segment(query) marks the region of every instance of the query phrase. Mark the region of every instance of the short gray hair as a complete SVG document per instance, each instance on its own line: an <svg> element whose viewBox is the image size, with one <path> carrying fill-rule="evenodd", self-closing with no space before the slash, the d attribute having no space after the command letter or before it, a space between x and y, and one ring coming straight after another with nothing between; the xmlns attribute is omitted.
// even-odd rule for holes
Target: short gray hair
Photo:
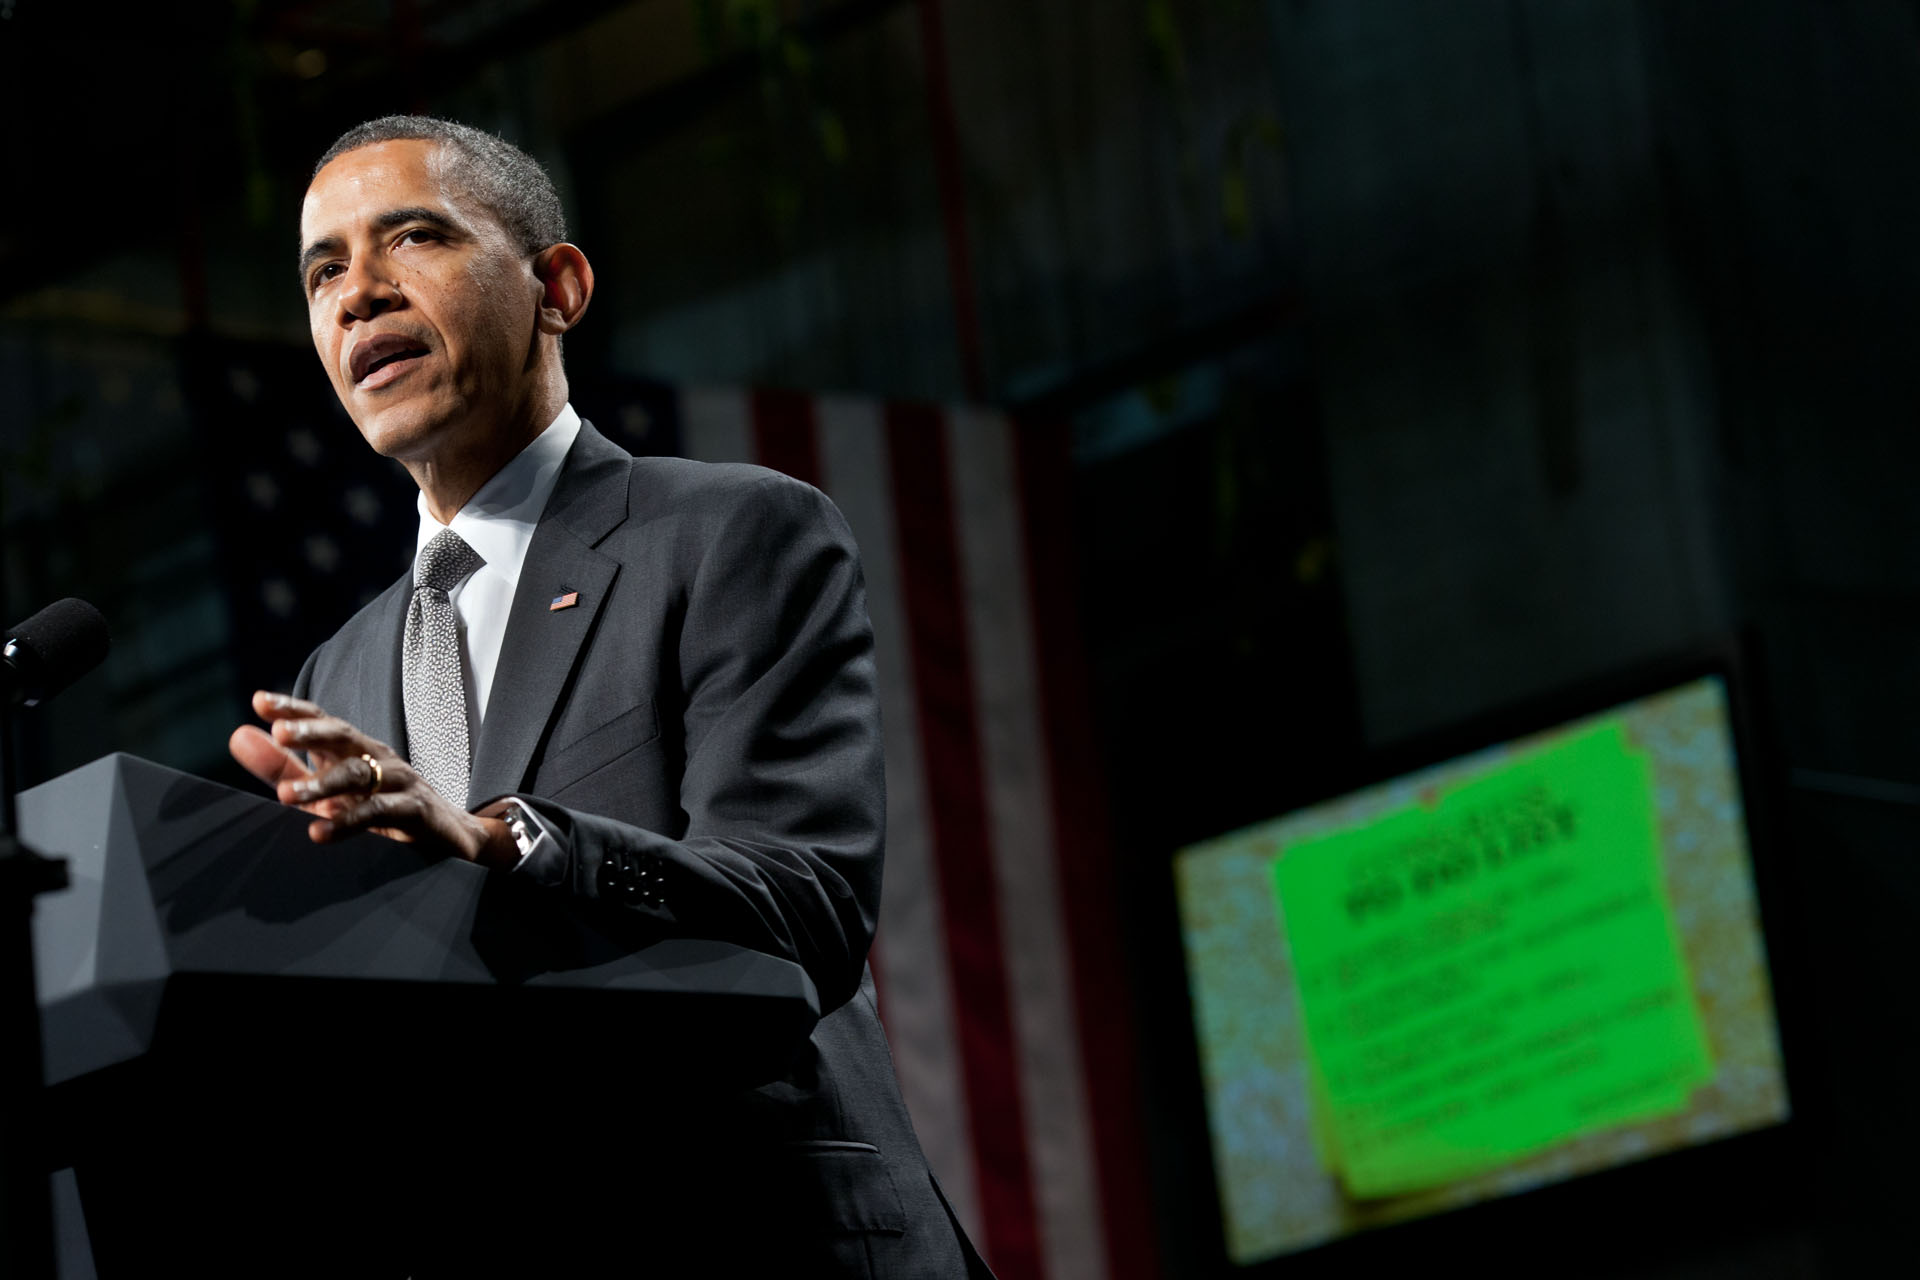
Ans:
<svg viewBox="0 0 1920 1280"><path fill-rule="evenodd" d="M568 239L564 212L551 180L539 163L517 147L491 133L457 122L426 116L390 115L360 124L340 136L315 164L313 176L342 154L383 142L417 140L438 143L458 153L461 177L527 253L532 254Z"/></svg>

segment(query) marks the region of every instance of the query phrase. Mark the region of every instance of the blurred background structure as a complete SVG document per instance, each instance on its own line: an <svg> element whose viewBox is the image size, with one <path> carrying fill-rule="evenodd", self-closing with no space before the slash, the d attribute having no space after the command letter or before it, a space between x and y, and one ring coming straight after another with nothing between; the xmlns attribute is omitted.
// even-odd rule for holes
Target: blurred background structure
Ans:
<svg viewBox="0 0 1920 1280"><path fill-rule="evenodd" d="M1660 656L1740 636L1752 657L1776 860L1768 942L1785 1011L1798 1143L1792 1182L1764 1205L1719 1206L1681 1240L1616 1235L1556 1271L1668 1276L1871 1274L1905 1214L1920 1131L1920 1060L1905 1029L1920 883L1920 429L1920 7L1896 0L472 0L323 0L136 7L0 0L0 393L5 617L80 594L114 623L113 656L21 734L28 783L117 749L231 780L224 744L253 687L287 687L308 649L406 566L414 499L403 473L367 453L314 362L293 267L299 201L314 157L346 126L393 110L443 114L501 132L549 166L600 279L597 305L566 346L577 407L633 451L754 457L814 480L898 541L893 645L919 737L894 790L923 793L927 917L967 928L987 912L1004 965L880 978L889 1022L942 1021L900 1056L911 1096L955 1104L916 1120L1002 1277L1222 1275L1171 905L1171 851L1315 797L1365 752ZM988 847L1022 760L1043 765L1047 913L1024 920L992 867L945 864L969 829ZM1069 1016L1060 1044L1035 1047L1046 1008ZM999 578L980 572L997 538L1017 547ZM836 485L865 456L877 489Z"/></svg>

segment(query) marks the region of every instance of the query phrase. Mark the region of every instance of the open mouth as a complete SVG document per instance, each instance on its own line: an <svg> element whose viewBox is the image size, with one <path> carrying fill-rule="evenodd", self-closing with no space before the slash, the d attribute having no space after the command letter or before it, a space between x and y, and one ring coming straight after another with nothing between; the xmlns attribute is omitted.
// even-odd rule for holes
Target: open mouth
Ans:
<svg viewBox="0 0 1920 1280"><path fill-rule="evenodd" d="M356 386L361 389L372 389L391 382L406 372L415 361L429 353L427 348L416 340L400 335L379 335L356 347L351 356L351 370Z"/></svg>
<svg viewBox="0 0 1920 1280"><path fill-rule="evenodd" d="M425 349L415 349L382 357L371 365L367 374L357 383L363 390L383 385L397 377L417 359L426 355Z"/></svg>

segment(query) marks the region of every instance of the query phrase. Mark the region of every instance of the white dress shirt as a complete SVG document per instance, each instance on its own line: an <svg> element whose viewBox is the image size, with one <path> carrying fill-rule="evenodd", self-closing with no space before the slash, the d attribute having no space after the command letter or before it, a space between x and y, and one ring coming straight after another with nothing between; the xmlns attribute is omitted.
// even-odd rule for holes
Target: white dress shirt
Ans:
<svg viewBox="0 0 1920 1280"><path fill-rule="evenodd" d="M415 557L444 528L452 528L486 563L448 593L459 627L470 742L476 741L482 726L515 592L533 532L556 484L562 464L579 431L580 418L568 403L552 424L486 482L444 526L429 513L424 493L418 497L419 525Z"/></svg>

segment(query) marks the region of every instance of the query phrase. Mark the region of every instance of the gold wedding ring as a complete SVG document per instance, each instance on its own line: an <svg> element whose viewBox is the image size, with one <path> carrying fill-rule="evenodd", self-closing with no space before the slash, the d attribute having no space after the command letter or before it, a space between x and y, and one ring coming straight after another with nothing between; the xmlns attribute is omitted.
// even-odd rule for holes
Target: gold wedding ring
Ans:
<svg viewBox="0 0 1920 1280"><path fill-rule="evenodd" d="M372 785L368 794L377 794L381 791L383 783L383 773L380 763L369 754L362 753L360 758L367 763L372 771Z"/></svg>

